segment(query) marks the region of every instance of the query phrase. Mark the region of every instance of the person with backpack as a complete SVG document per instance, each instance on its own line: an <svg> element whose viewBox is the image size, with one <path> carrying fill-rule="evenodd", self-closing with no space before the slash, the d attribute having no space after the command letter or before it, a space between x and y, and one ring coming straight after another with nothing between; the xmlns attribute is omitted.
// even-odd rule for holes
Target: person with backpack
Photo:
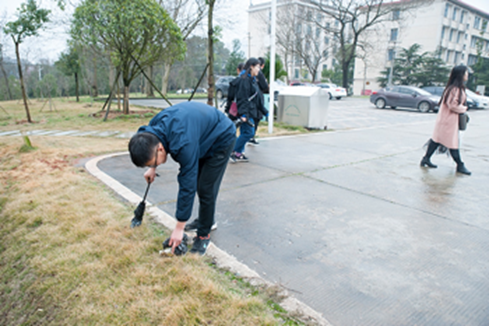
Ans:
<svg viewBox="0 0 489 326"><path fill-rule="evenodd" d="M263 107L259 110L257 118L255 122L255 129L253 137L249 140L247 144L258 147L259 143L256 139L256 133L258 129L259 124L262 118L267 115L267 111L265 107L264 94L269 94L269 85L265 76L262 71L265 65L265 60L261 57L258 58L260 65L260 71L257 77L257 81L258 87L260 91L260 95L262 98Z"/></svg>
<svg viewBox="0 0 489 326"><path fill-rule="evenodd" d="M259 115L259 111L263 106L263 99L260 95L260 91L258 87L257 76L260 71L260 62L255 58L251 58L247 60L244 68L241 72L239 78L240 78L236 94L236 99L238 114L238 118L243 122L240 126L240 134L236 142L233 153L231 154L230 159L232 163L241 162L248 162L248 158L244 154L244 148L247 142L253 137L255 130L254 125Z"/></svg>
<svg viewBox="0 0 489 326"><path fill-rule="evenodd" d="M240 63L237 67L237 71L238 77L237 77L230 82L230 85L228 90L226 107L225 110L226 115L233 121L236 121L238 118L238 114L236 100L236 94L238 87L239 82L241 78L239 76L244 67L245 63Z"/></svg>

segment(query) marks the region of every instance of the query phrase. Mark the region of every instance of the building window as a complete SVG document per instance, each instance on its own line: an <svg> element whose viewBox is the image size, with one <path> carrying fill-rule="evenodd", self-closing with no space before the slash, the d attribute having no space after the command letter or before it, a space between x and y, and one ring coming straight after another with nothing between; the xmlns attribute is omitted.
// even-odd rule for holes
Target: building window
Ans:
<svg viewBox="0 0 489 326"><path fill-rule="evenodd" d="M463 61L465 59L465 55L466 54L462 53L461 58Z"/></svg>
<svg viewBox="0 0 489 326"><path fill-rule="evenodd" d="M448 17L449 9L450 6L447 2L445 6L444 17L448 18L446 17Z"/></svg>
<svg viewBox="0 0 489 326"><path fill-rule="evenodd" d="M460 17L460 23L464 23L464 19L465 17L466 11L462 11Z"/></svg>
<svg viewBox="0 0 489 326"><path fill-rule="evenodd" d="M299 69L296 68L294 71L294 78L297 79L299 78Z"/></svg>
<svg viewBox="0 0 489 326"><path fill-rule="evenodd" d="M312 36L312 29L310 25L307 25L307 36Z"/></svg>
<svg viewBox="0 0 489 326"><path fill-rule="evenodd" d="M339 20L336 19L334 23L335 27L338 27L339 25Z"/></svg>
<svg viewBox="0 0 489 326"><path fill-rule="evenodd" d="M398 30L396 27L395 29L391 29L390 41L395 41L393 42L397 41L398 34Z"/></svg>
<svg viewBox="0 0 489 326"><path fill-rule="evenodd" d="M328 23L330 22L326 23L326 29L328 29L329 31L330 27L330 23Z"/></svg>
<svg viewBox="0 0 489 326"><path fill-rule="evenodd" d="M446 27L442 27L441 39L443 40L445 36L445 31Z"/></svg>
<svg viewBox="0 0 489 326"><path fill-rule="evenodd" d="M482 30L485 32L487 30L487 26L488 22L487 20L484 20L482 24Z"/></svg>
<svg viewBox="0 0 489 326"><path fill-rule="evenodd" d="M455 52L454 55L454 62L452 63L457 64L459 60L460 52Z"/></svg>
<svg viewBox="0 0 489 326"><path fill-rule="evenodd" d="M320 28L318 27L316 27L316 38L319 38L320 34Z"/></svg>
<svg viewBox="0 0 489 326"><path fill-rule="evenodd" d="M329 43L329 38L327 37L324 38L324 42L327 46Z"/></svg>
<svg viewBox="0 0 489 326"><path fill-rule="evenodd" d="M323 58L326 59L327 59L329 55L328 50L324 50L323 53Z"/></svg>
<svg viewBox="0 0 489 326"><path fill-rule="evenodd" d="M457 36L457 43L460 43L460 41L462 38L464 33L463 32L459 32Z"/></svg>
<svg viewBox="0 0 489 326"><path fill-rule="evenodd" d="M393 49L389 49L388 52L388 61L390 61L394 60L395 56L395 50Z"/></svg>
<svg viewBox="0 0 489 326"><path fill-rule="evenodd" d="M452 19L455 20L456 20L458 8L454 7L453 12Z"/></svg>
<svg viewBox="0 0 489 326"><path fill-rule="evenodd" d="M445 63L446 61L447 63L450 62L451 52L452 52L451 50L447 50L446 55Z"/></svg>
<svg viewBox="0 0 489 326"><path fill-rule="evenodd" d="M332 65L333 67L336 66L336 59L333 58L332 61Z"/></svg>
<svg viewBox="0 0 489 326"><path fill-rule="evenodd" d="M476 29L480 29L481 18L477 16L475 16L474 21L474 28Z"/></svg>
<svg viewBox="0 0 489 326"><path fill-rule="evenodd" d="M327 64L323 64L322 69L323 70L327 70L328 68Z"/></svg>
<svg viewBox="0 0 489 326"><path fill-rule="evenodd" d="M296 29L296 34L301 35L302 33L302 26L299 22L299 24L297 24Z"/></svg>
<svg viewBox="0 0 489 326"><path fill-rule="evenodd" d="M471 48L475 48L477 43L477 37L472 36L471 41Z"/></svg>
<svg viewBox="0 0 489 326"><path fill-rule="evenodd" d="M399 20L400 18L400 10L398 9L394 10L393 9L392 15L392 19L395 20Z"/></svg>
<svg viewBox="0 0 489 326"><path fill-rule="evenodd" d="M449 35L449 41L452 41L453 39L453 35L455 31L454 29L451 29Z"/></svg>
<svg viewBox="0 0 489 326"><path fill-rule="evenodd" d="M477 60L477 56L475 55L469 54L468 59L468 64L469 66L475 64Z"/></svg>

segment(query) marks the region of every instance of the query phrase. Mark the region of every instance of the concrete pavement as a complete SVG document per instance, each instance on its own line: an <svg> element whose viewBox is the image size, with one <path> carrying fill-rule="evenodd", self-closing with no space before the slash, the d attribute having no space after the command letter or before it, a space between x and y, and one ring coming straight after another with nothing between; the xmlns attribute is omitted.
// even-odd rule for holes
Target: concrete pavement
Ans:
<svg viewBox="0 0 489 326"><path fill-rule="evenodd" d="M489 186L489 111L472 111L470 125L463 136L462 157L473 173L471 177L455 174L455 164L448 157L434 156L433 162L439 165L438 169L427 170L419 167L423 145L431 135L435 115L351 107L345 100L344 109L351 113L345 119L356 116L368 122L356 129L345 128L341 131L260 140L260 147L246 147L250 163L229 164L219 195L216 217L219 227L212 235L212 241L220 248L233 255L268 280L279 284L325 317L332 325L484 325L489 319ZM176 178L179 166L171 160L158 168L160 176L149 192L149 201L172 216L175 211L178 186ZM127 154L102 160L97 167L137 194L143 194L146 186L142 176L144 170L133 167ZM349 121L335 115L336 123ZM197 198L193 215L197 215Z"/></svg>

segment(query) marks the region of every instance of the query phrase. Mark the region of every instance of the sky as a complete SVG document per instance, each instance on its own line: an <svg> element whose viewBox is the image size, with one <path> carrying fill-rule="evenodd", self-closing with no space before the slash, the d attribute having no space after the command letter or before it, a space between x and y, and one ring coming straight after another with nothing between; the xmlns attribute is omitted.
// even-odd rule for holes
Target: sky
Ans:
<svg viewBox="0 0 489 326"><path fill-rule="evenodd" d="M74 9L73 3L78 3L78 0L67 0L68 4L67 8L64 12L57 8L55 0L38 0L43 8L52 10L52 21L42 33L37 37L32 37L26 40L21 46L21 57L35 63L46 60L52 62L56 61L60 53L66 50L66 41L68 38L68 32L70 16ZM222 39L228 49L232 50L232 43L235 38L241 40L242 50L246 55L248 46L248 19L247 10L250 4L256 4L267 2L267 0L218 0L218 6L216 6L214 24L219 25L223 28ZM16 10L24 0L0 0L0 25L2 26L7 22L15 19L15 14ZM15 57L13 41L0 32L0 41L3 45L4 55L13 58ZM489 13L489 0L464 0L464 2L483 11ZM199 27L195 33L200 36L206 36L206 29L203 27Z"/></svg>

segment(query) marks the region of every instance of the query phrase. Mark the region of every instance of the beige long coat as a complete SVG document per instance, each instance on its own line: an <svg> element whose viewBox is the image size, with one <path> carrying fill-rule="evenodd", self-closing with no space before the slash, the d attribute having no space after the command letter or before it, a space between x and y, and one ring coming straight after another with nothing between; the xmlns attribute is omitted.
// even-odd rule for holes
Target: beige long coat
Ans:
<svg viewBox="0 0 489 326"><path fill-rule="evenodd" d="M447 102L443 101L439 109L432 138L434 142L440 143L449 149L458 149L459 145L459 113L464 113L468 108L462 104L466 101L466 94L462 90L462 97L459 96L460 90L457 88L453 88L447 95Z"/></svg>

